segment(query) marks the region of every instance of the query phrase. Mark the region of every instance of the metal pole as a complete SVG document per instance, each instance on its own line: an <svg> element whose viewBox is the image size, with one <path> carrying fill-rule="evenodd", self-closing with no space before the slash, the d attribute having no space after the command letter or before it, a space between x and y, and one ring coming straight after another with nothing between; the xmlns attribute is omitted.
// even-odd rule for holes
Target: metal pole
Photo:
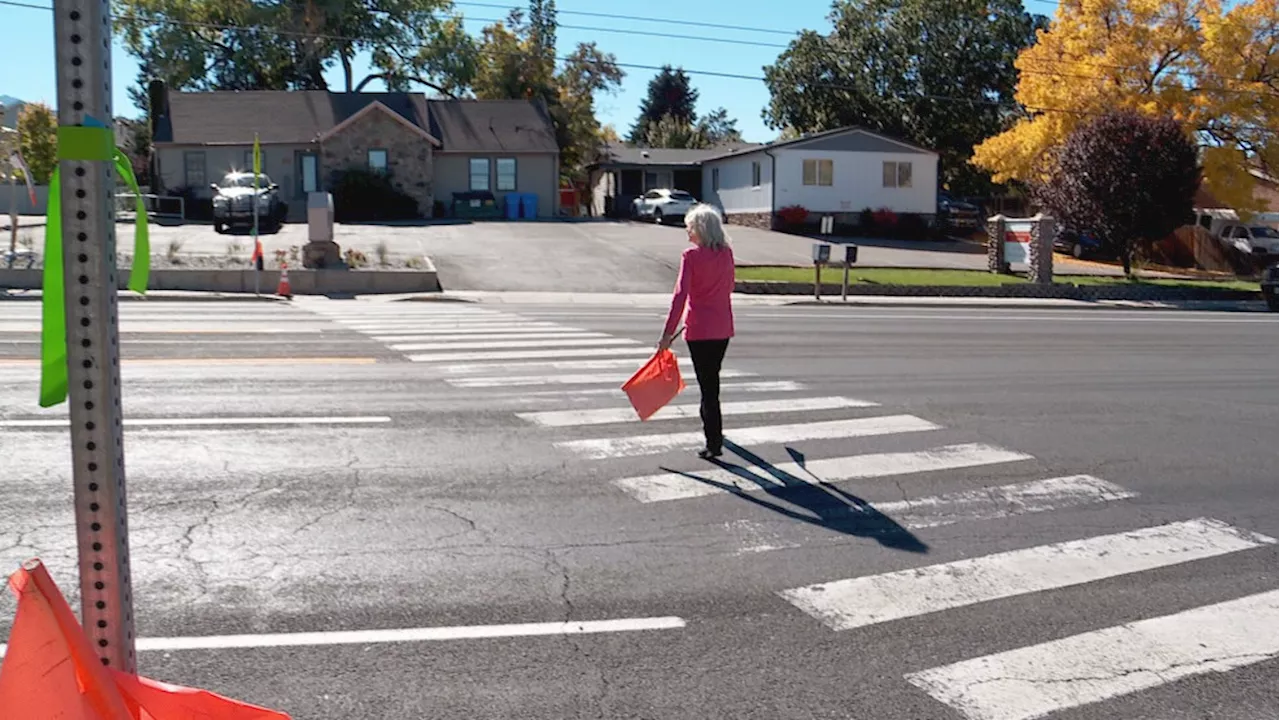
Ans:
<svg viewBox="0 0 1280 720"><path fill-rule="evenodd" d="M814 292L815 300L820 300L821 296L821 268L822 266L820 261L815 261L814 265L815 269Z"/></svg>
<svg viewBox="0 0 1280 720"><path fill-rule="evenodd" d="M125 672L136 672L127 522L118 343L117 277L113 195L115 178L113 162L101 160L59 160L64 259L69 392L74 491L83 627L102 663ZM54 0L58 126L111 126L110 0Z"/></svg>
<svg viewBox="0 0 1280 720"><path fill-rule="evenodd" d="M846 259L843 265L842 297L842 302L847 302L850 272L850 264L847 259Z"/></svg>
<svg viewBox="0 0 1280 720"><path fill-rule="evenodd" d="M10 219L11 223L10 242L10 252L8 260L8 266L12 268L16 258L16 254L18 230L17 196L16 173L17 168L11 166L10 171Z"/></svg>

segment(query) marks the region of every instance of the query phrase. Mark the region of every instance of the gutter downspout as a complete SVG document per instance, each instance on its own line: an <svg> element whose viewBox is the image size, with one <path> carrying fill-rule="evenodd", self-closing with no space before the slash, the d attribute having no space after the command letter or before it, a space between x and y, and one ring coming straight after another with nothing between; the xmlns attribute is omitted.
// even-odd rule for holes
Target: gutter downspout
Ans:
<svg viewBox="0 0 1280 720"><path fill-rule="evenodd" d="M777 184L776 180L777 172L777 157L773 155L769 148L766 148L762 151L771 158L771 196L769 214L769 229L774 230L774 218L776 210L776 200Z"/></svg>

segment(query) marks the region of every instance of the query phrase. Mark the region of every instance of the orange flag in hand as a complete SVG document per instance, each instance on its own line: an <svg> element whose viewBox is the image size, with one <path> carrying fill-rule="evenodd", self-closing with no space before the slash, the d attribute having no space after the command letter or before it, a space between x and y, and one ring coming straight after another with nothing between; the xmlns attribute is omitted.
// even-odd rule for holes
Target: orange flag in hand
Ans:
<svg viewBox="0 0 1280 720"><path fill-rule="evenodd" d="M10 633L7 651L0 664L0 717L33 720L187 720L210 718L221 720L289 720L288 715L224 698L206 691L168 685L102 666L64 597L39 561L30 561L9 579L10 588L18 598L17 612Z"/></svg>

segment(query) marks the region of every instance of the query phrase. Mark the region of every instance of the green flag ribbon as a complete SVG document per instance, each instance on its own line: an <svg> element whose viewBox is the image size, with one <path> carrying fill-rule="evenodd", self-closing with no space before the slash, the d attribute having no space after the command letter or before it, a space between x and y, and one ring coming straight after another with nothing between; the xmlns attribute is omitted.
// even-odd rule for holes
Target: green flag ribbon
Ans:
<svg viewBox="0 0 1280 720"><path fill-rule="evenodd" d="M42 287L41 365L40 407L50 407L66 400L68 391L68 369L65 306L59 169L55 168L51 177L48 194ZM150 269L150 250L148 221L144 203L128 157L114 145L113 131L95 122L92 127L58 127L58 160L112 161L118 174L136 197L135 243L133 264L127 288L145 295Z"/></svg>

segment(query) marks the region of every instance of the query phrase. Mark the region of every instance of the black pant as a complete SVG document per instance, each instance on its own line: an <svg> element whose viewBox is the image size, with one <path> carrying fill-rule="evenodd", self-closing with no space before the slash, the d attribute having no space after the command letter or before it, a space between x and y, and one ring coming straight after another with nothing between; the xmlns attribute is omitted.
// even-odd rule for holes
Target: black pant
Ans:
<svg viewBox="0 0 1280 720"><path fill-rule="evenodd" d="M723 429L719 398L721 366L729 343L729 338L719 340L691 340L687 342L701 394L700 413L708 450L718 451L722 448L723 438Z"/></svg>

